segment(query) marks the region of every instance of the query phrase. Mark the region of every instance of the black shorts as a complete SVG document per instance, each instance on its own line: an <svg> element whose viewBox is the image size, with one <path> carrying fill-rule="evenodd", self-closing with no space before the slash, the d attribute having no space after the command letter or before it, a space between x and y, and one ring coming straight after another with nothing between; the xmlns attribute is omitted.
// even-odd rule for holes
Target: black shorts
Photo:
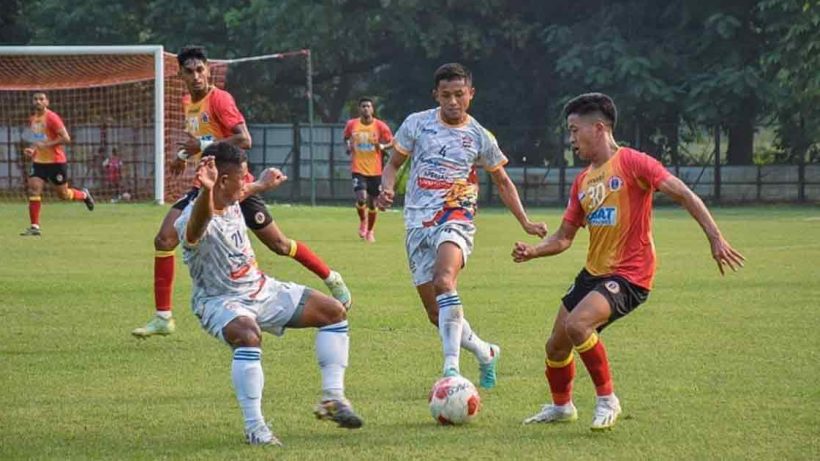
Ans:
<svg viewBox="0 0 820 461"><path fill-rule="evenodd" d="M381 176L367 176L356 173L353 173L352 178L354 192L366 189L368 196L375 197L379 195L381 191Z"/></svg>
<svg viewBox="0 0 820 461"><path fill-rule="evenodd" d="M67 163L35 163L32 164L31 171L29 177L37 177L52 184L59 186L65 184L67 181Z"/></svg>
<svg viewBox="0 0 820 461"><path fill-rule="evenodd" d="M596 329L600 331L613 322L628 314L647 300L650 291L628 281L623 277L616 275L593 276L584 268L580 272L562 300L564 306L570 313L586 295L593 291L600 293L606 298L610 306L611 314L608 321Z"/></svg>
<svg viewBox="0 0 820 461"><path fill-rule="evenodd" d="M244 219L247 227L252 230L258 230L263 228L270 224L273 220L265 203L260 195L252 195L245 198L240 204ZM172 206L172 208L182 211L196 198L199 192L199 188L194 187L176 202Z"/></svg>

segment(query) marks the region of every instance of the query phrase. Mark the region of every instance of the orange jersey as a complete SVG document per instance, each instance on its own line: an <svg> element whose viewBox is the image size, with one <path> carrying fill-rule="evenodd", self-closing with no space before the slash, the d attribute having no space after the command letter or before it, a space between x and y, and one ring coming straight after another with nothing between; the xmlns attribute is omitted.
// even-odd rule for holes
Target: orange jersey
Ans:
<svg viewBox="0 0 820 461"><path fill-rule="evenodd" d="M360 118L348 120L344 130L344 138L350 140L351 150L351 172L367 176L380 176L382 172L382 152L378 145L389 143L394 139L390 128L382 121L374 118L372 123L368 124L362 123Z"/></svg>
<svg viewBox="0 0 820 461"><path fill-rule="evenodd" d="M201 140L212 141L218 141L231 136L233 127L245 122L244 118L238 109L232 96L226 91L213 87L204 98L196 102L191 101L190 96L186 96L183 102L185 117L185 131Z"/></svg>
<svg viewBox="0 0 820 461"><path fill-rule="evenodd" d="M652 288L656 260L651 228L653 194L661 182L671 175L658 161L646 154L629 148L620 148L608 162L597 168L589 167L578 174L572 185L569 202L563 219L578 227L588 226L590 237L586 268L593 276L620 275L632 283L648 290Z"/></svg>
<svg viewBox="0 0 820 461"><path fill-rule="evenodd" d="M58 139L60 130L65 128L64 124L59 115L50 110L46 109L43 115L35 115L30 118L29 125L34 137L33 142L46 142ZM33 158L33 162L38 163L66 163L67 159L62 144L58 144L51 147L37 148Z"/></svg>

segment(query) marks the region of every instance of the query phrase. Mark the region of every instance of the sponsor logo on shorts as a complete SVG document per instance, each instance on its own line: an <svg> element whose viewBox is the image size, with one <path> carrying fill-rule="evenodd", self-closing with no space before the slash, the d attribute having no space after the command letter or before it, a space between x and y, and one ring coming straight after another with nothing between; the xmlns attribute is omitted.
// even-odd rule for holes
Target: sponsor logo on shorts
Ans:
<svg viewBox="0 0 820 461"><path fill-rule="evenodd" d="M587 217L587 221L590 226L615 226L617 219L617 208L613 207L602 207L589 214Z"/></svg>
<svg viewBox="0 0 820 461"><path fill-rule="evenodd" d="M57 182L62 182L64 178L62 174L58 173L59 174L56 174L55 178Z"/></svg>
<svg viewBox="0 0 820 461"><path fill-rule="evenodd" d="M614 295L618 294L620 291L620 285L615 281L606 281L604 285L607 290Z"/></svg>
<svg viewBox="0 0 820 461"><path fill-rule="evenodd" d="M265 221L266 217L264 213L260 211L255 214L254 219L257 224L261 224Z"/></svg>
<svg viewBox="0 0 820 461"><path fill-rule="evenodd" d="M620 177L616 176L613 176L609 178L608 183L610 190L614 192L614 191L618 191L622 186L623 185L623 181Z"/></svg>

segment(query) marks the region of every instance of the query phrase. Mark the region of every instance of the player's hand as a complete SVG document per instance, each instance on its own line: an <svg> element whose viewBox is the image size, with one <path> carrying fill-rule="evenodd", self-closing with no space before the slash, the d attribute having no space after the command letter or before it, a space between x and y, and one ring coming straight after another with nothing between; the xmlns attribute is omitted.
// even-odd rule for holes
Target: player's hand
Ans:
<svg viewBox="0 0 820 461"><path fill-rule="evenodd" d="M173 176L178 176L183 173L186 167L186 161L176 158L170 164L169 168Z"/></svg>
<svg viewBox="0 0 820 461"><path fill-rule="evenodd" d="M728 242L720 235L718 238L710 242L711 244L711 249L713 258L716 262L720 271L721 275L725 275L724 266L725 265L732 269L732 271L736 271L744 266L745 257L730 246Z"/></svg>
<svg viewBox="0 0 820 461"><path fill-rule="evenodd" d="M527 244L523 242L515 242L513 250L511 255L512 255L514 262L519 263L527 261L535 257L535 246Z"/></svg>
<svg viewBox="0 0 820 461"><path fill-rule="evenodd" d="M201 159L196 170L196 178L200 183L202 188L206 190L212 190L218 178L218 171L215 164L215 160L213 156L206 156Z"/></svg>
<svg viewBox="0 0 820 461"><path fill-rule="evenodd" d="M24 149L24 155L28 158L33 158L36 152L36 149L33 147L29 147Z"/></svg>
<svg viewBox="0 0 820 461"><path fill-rule="evenodd" d="M544 238L548 232L548 228L546 223L534 223L528 220L522 227L528 235L536 235L541 238Z"/></svg>
<svg viewBox="0 0 820 461"><path fill-rule="evenodd" d="M32 148L36 150L39 149L44 148L45 144L44 142L36 142L32 144Z"/></svg>
<svg viewBox="0 0 820 461"><path fill-rule="evenodd" d="M375 201L376 206L378 207L380 211L384 211L392 206L394 200L395 192L391 189L383 189Z"/></svg>
<svg viewBox="0 0 820 461"><path fill-rule="evenodd" d="M271 167L264 170L256 181L257 184L261 191L271 190L278 187L288 179L286 175L280 170L277 168Z"/></svg>
<svg viewBox="0 0 820 461"><path fill-rule="evenodd" d="M189 157L198 154L200 151L200 140L196 137L187 132L185 132L186 139L183 141L178 143L178 147L185 150L188 154Z"/></svg>

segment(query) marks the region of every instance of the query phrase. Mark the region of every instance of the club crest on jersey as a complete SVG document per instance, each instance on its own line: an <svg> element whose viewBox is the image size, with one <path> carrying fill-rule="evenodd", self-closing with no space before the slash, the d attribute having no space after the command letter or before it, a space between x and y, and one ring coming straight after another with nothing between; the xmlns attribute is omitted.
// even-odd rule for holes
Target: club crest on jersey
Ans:
<svg viewBox="0 0 820 461"><path fill-rule="evenodd" d="M614 192L615 191L619 190L622 186L623 184L623 180L618 176L613 176L609 178L608 183L610 190Z"/></svg>
<svg viewBox="0 0 820 461"><path fill-rule="evenodd" d="M614 295L618 294L620 291L620 285L615 281L608 281L606 282L605 283L605 287L608 291Z"/></svg>
<svg viewBox="0 0 820 461"><path fill-rule="evenodd" d="M209 121L209 117L207 113L206 112L202 112L200 116L201 122L204 123L208 123Z"/></svg>
<svg viewBox="0 0 820 461"><path fill-rule="evenodd" d="M587 216L587 221L590 226L613 226L616 224L617 216L617 208L613 207L603 207L594 211Z"/></svg>
<svg viewBox="0 0 820 461"><path fill-rule="evenodd" d="M462 147L465 148L471 148L472 146L472 140L468 135L467 137L466 135L462 137Z"/></svg>

